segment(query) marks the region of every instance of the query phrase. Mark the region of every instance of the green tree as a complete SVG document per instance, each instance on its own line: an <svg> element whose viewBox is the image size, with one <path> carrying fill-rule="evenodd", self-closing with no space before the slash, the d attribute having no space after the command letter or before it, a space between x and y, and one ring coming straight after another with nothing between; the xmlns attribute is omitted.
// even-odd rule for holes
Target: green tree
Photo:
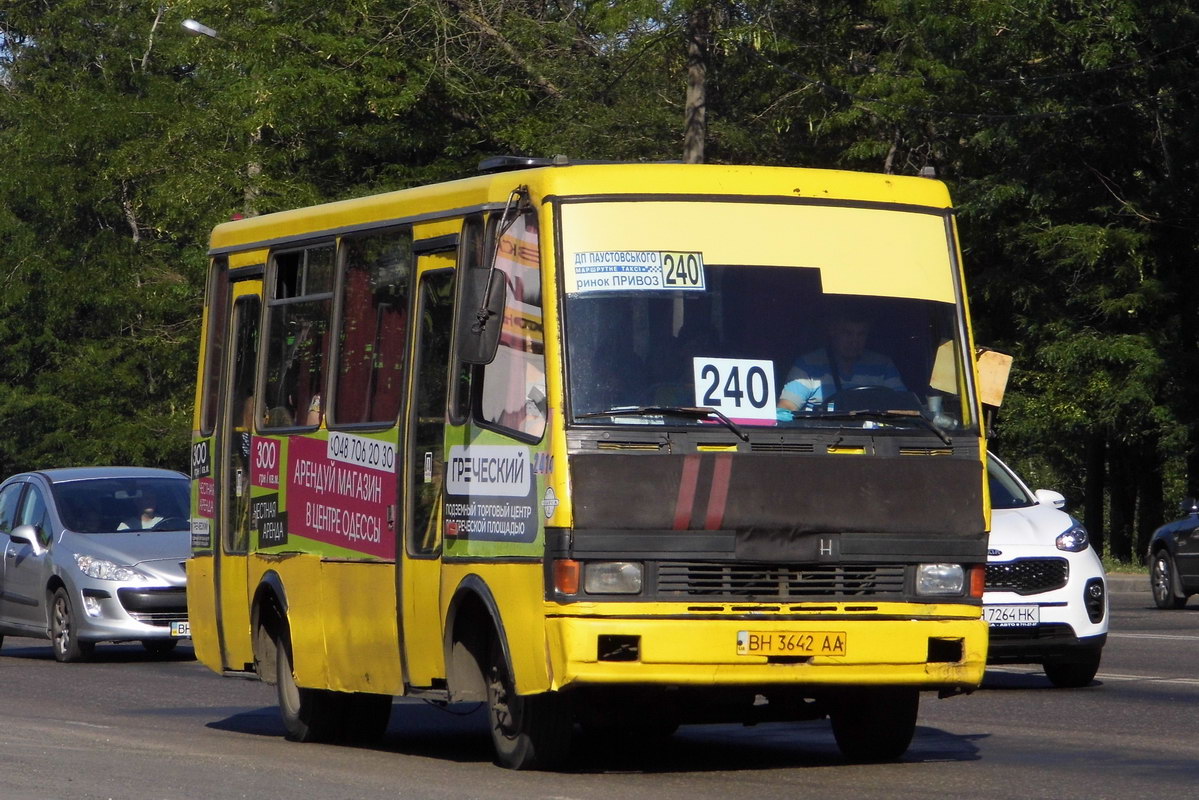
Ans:
<svg viewBox="0 0 1199 800"><path fill-rule="evenodd" d="M0 8L0 143L7 160L0 182L0 232L8 257L0 294L0 466L6 470L52 463L121 462L181 465L186 447L207 232L220 220L461 176L485 156L506 153L652 161L701 152L704 161L832 167L912 174L933 166L956 195L979 341L1016 356L1012 385L994 431L994 445L1034 482L1060 488L1079 503L1091 532L1119 556L1136 554L1168 502L1199 488L1199 326L1188 278L1196 253L1196 76L1199 23L1189 5L1175 0L1078 2L927 0L621 0L617 2L436 0L183 0L175 5L17 0ZM702 91L703 124L686 137L688 74ZM219 30L219 40L185 38L178 26L191 16Z"/></svg>

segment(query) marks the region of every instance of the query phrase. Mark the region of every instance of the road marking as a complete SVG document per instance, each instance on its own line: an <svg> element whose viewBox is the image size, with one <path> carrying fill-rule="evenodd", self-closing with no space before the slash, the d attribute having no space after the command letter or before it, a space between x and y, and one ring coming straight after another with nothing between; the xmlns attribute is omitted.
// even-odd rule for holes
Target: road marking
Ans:
<svg viewBox="0 0 1199 800"><path fill-rule="evenodd" d="M1176 640L1199 641L1199 635L1152 634L1140 633L1108 633L1109 638L1151 639L1158 640Z"/></svg>
<svg viewBox="0 0 1199 800"><path fill-rule="evenodd" d="M1123 682L1142 682L1192 686L1199 686L1199 678L1124 674L1099 672L1095 678L1100 681ZM1002 667L988 667L986 671L1011 674L1043 674L1043 669L1038 666L1031 665L1027 667L1010 665Z"/></svg>
<svg viewBox="0 0 1199 800"><path fill-rule="evenodd" d="M1109 673L1100 673L1095 677L1102 680L1121 681L1130 682L1134 681L1160 683L1192 685L1199 685L1199 679L1182 677L1174 678L1159 676L1125 675Z"/></svg>

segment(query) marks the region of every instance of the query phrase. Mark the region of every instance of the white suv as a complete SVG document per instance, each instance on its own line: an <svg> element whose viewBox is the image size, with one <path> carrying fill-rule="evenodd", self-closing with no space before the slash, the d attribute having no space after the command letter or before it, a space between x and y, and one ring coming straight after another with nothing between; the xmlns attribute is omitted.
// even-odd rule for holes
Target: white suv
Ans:
<svg viewBox="0 0 1199 800"><path fill-rule="evenodd" d="M988 454L988 472L992 511L983 613L990 627L989 664L1040 663L1050 681L1057 687L1082 687L1090 684L1097 672L1108 629L1108 605L1104 569L1083 525L1062 510L1066 501L1060 493L1046 490L1031 491L1000 459Z"/></svg>

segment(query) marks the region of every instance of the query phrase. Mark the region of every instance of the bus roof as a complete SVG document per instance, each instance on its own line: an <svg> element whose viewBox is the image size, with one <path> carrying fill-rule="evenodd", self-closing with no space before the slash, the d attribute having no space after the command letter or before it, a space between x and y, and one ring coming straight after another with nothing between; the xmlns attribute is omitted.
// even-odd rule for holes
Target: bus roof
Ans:
<svg viewBox="0 0 1199 800"><path fill-rule="evenodd" d="M502 206L515 186L528 185L533 198L649 195L727 198L786 198L819 202L910 206L946 211L951 205L945 184L928 178L805 168L663 163L609 163L601 164L564 164L498 172L225 222L213 230L210 243L212 253L262 247L307 236L329 235L366 226L446 218Z"/></svg>

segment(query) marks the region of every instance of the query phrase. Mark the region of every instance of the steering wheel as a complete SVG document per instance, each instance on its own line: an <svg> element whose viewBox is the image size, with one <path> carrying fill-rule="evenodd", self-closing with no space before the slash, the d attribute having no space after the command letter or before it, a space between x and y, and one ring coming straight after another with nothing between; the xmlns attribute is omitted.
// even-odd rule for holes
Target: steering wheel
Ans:
<svg viewBox="0 0 1199 800"><path fill-rule="evenodd" d="M151 528L151 530L160 531L181 531L190 529L190 521L182 517L169 517L161 520Z"/></svg>
<svg viewBox="0 0 1199 800"><path fill-rule="evenodd" d="M865 385L852 387L842 390L829 397L823 404L824 410L843 411L876 410L920 410L921 406L918 399L913 393L882 386Z"/></svg>

